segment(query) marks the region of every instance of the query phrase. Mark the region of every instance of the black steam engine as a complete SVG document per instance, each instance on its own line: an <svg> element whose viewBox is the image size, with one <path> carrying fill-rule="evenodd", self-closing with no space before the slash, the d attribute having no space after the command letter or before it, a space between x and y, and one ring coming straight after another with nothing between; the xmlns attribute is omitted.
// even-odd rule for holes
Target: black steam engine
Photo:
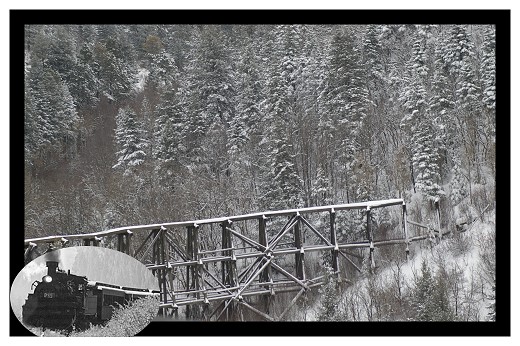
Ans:
<svg viewBox="0 0 520 346"><path fill-rule="evenodd" d="M115 307L119 305L124 305L130 301L143 297L153 295L158 295L159 291L126 287L91 281L84 276L73 275L58 268L58 262L52 261L47 261L48 273L39 281L35 281L30 288L35 290L29 294L22 308L22 317L25 324L44 328L65 330L74 328L81 329L88 327L90 323L99 324L109 320Z"/></svg>

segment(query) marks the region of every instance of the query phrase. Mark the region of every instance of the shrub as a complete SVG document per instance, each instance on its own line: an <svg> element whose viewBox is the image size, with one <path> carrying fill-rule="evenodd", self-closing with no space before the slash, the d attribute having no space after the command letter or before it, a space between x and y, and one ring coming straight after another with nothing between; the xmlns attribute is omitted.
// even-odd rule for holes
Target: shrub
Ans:
<svg viewBox="0 0 520 346"><path fill-rule="evenodd" d="M157 316L159 304L159 299L155 297L146 297L134 301L125 306L121 306L115 309L111 319L107 323L105 326L95 326L83 332L74 332L69 336L80 337L124 337L133 336L140 332L143 329Z"/></svg>

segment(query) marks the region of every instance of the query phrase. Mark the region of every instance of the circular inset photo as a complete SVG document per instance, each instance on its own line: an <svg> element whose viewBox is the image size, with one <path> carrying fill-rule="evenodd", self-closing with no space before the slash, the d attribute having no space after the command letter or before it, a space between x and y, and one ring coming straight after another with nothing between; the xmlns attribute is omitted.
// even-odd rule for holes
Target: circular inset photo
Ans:
<svg viewBox="0 0 520 346"><path fill-rule="evenodd" d="M146 266L137 260L121 252L100 247L80 246L59 249L46 253L27 264L16 277L11 287L10 300L14 314L29 331L38 336L66 336L70 337L89 336L132 336L138 333L150 323L159 313L160 295L158 280Z"/></svg>

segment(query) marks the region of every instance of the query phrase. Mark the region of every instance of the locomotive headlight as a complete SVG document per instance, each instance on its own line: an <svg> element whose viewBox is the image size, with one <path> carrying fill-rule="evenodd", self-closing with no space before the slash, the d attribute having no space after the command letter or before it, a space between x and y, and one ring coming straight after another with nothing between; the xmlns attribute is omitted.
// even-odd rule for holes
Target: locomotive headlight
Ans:
<svg viewBox="0 0 520 346"><path fill-rule="evenodd" d="M52 282L52 277L48 275L47 275L43 277L43 281L46 283L48 283Z"/></svg>

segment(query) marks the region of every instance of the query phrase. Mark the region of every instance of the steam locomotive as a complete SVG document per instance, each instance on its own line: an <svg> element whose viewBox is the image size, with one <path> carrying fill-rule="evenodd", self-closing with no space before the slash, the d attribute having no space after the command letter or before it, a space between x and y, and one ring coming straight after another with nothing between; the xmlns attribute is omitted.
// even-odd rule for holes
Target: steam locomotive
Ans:
<svg viewBox="0 0 520 346"><path fill-rule="evenodd" d="M124 305L133 300L152 295L155 296L159 295L159 291L153 290L125 287L88 280L85 276L71 275L70 270L66 272L58 268L58 261L46 261L48 271L41 281L35 281L30 288L35 291L29 294L22 308L22 320L24 324L42 328L62 330L84 329L91 324L102 324L111 318L114 308L119 304Z"/></svg>

